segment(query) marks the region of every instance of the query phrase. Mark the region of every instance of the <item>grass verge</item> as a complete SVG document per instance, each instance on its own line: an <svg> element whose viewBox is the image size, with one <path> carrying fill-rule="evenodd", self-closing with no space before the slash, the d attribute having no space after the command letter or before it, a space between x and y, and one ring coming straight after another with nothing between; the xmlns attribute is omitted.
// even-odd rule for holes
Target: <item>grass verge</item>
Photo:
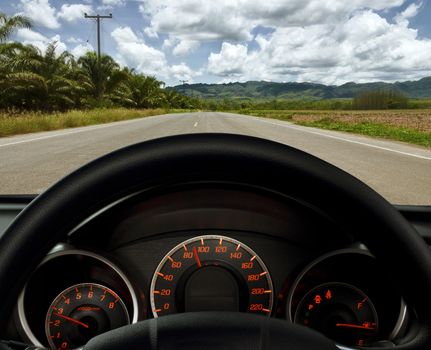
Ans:
<svg viewBox="0 0 431 350"><path fill-rule="evenodd" d="M99 109L83 111L75 110L63 113L44 114L35 112L35 113L12 114L0 113L0 137L29 133L54 130L77 127L93 125L140 118L168 113L168 110L160 109L139 110L123 109Z"/></svg>
<svg viewBox="0 0 431 350"><path fill-rule="evenodd" d="M312 127L316 127L324 129L348 132L364 135L389 139L399 141L415 144L431 148L431 132L422 132L409 128L388 126L384 124L362 121L364 122L350 123L334 120L330 118L322 118L322 120L306 122L296 122L296 124Z"/></svg>
<svg viewBox="0 0 431 350"><path fill-rule="evenodd" d="M431 148L431 110L424 110L420 111L414 110L381 111L345 111L341 112L335 111L308 111L250 110L238 111L238 113L252 115L260 117L276 119L292 122L299 125L346 132L405 142Z"/></svg>

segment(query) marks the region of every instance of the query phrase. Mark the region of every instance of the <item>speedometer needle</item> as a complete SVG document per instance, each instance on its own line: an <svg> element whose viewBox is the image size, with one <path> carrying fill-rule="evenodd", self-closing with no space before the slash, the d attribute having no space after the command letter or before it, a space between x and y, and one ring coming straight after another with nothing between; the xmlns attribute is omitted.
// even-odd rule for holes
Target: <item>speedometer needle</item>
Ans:
<svg viewBox="0 0 431 350"><path fill-rule="evenodd" d="M58 313L55 313L53 314L59 317L82 326L88 329L89 327L90 326L80 321L75 319Z"/></svg>
<svg viewBox="0 0 431 350"><path fill-rule="evenodd" d="M196 261L198 265L198 267L201 267L202 265L197 251L196 247L193 247L193 253Z"/></svg>
<svg viewBox="0 0 431 350"><path fill-rule="evenodd" d="M342 323L338 323L337 322L336 327L342 327L351 328L362 329L375 330L375 327L359 325L351 324Z"/></svg>

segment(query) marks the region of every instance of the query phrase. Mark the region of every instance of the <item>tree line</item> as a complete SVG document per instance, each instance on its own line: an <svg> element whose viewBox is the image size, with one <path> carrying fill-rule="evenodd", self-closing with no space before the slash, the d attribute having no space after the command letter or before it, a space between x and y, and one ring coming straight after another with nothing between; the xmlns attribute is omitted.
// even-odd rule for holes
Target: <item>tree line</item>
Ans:
<svg viewBox="0 0 431 350"><path fill-rule="evenodd" d="M103 54L100 58L93 52L89 52L77 59L70 53L66 51L61 53L57 51L55 42L50 43L44 52L32 45L26 45L8 40L12 33L19 28L31 28L31 21L25 17L17 15L10 17L0 12L0 88L2 92L0 96L0 109L7 110L26 110L61 111L72 109L103 107L158 108L200 108L201 101L178 93L174 90L164 88L164 83L151 76L147 76L126 67L122 67L111 57Z"/></svg>

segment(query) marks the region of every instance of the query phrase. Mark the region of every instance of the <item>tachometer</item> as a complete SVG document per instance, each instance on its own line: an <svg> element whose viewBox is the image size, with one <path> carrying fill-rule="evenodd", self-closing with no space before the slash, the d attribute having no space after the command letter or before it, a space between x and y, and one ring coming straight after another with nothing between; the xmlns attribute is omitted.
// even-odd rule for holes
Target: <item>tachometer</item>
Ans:
<svg viewBox="0 0 431 350"><path fill-rule="evenodd" d="M269 272L263 262L256 253L244 244L232 238L218 235L207 235L193 238L179 244L170 251L163 259L156 270L152 280L150 293L152 312L155 317L176 313L198 311L232 311L247 312L266 315L270 315L273 303L273 287Z"/></svg>
<svg viewBox="0 0 431 350"><path fill-rule="evenodd" d="M48 341L52 349L73 349L86 344L89 340L95 336L113 329L126 325L130 323L128 312L123 302L115 292L108 288L99 284L92 283L76 284L68 288L59 294L52 303L47 313L45 329Z"/></svg>

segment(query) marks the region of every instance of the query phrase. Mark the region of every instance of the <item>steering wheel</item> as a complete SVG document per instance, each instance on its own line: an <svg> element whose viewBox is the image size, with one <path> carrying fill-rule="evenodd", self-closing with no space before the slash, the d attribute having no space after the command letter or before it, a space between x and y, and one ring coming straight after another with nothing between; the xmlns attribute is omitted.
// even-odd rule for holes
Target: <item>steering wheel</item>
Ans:
<svg viewBox="0 0 431 350"><path fill-rule="evenodd" d="M398 283L405 299L415 310L418 322L413 335L395 349L431 349L431 256L428 247L406 220L384 199L357 179L341 170L304 152L278 143L246 136L223 134L195 134L169 137L136 144L106 155L82 167L58 182L36 198L15 220L0 239L0 322L5 326L18 295L32 272L55 244L65 240L68 232L96 211L117 200L135 192L175 184L201 181L238 183L262 188L302 200L323 211L343 227L346 232L365 244L384 267L388 275ZM286 321L238 313L207 312L172 315L144 321L102 334L92 339L84 348L89 350L138 349L285 349L294 350L317 349L337 349L333 342L313 330Z"/></svg>

